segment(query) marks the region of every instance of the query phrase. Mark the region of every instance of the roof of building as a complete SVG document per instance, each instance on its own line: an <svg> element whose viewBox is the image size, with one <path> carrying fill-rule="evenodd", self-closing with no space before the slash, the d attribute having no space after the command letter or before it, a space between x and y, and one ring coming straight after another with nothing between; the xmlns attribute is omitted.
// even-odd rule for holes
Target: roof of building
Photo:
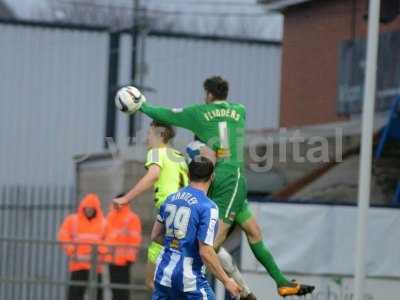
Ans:
<svg viewBox="0 0 400 300"><path fill-rule="evenodd" d="M356 199L358 176L354 174L358 169L358 160L361 130L361 121L359 117L354 117L347 121L313 125L296 128L271 130L263 132L248 132L246 142L259 141L258 148L265 146L268 153L267 164L272 166L271 171L253 174L247 173L250 190L254 192L272 193L272 197L286 199L296 199L325 202L338 202L353 203ZM293 146L290 142L295 140L304 142L298 144L298 152L307 155L318 144L308 143L315 138L324 142L328 147L329 161L305 159L301 161L296 161ZM375 115L374 132L379 132L387 122L387 113L379 113ZM380 189L381 185L376 185L373 203L380 204L387 202L387 194ZM256 163L249 159L247 163L248 168ZM273 143L273 148L265 145L269 143ZM384 167L375 170L388 169ZM282 147L283 143L287 146Z"/></svg>
<svg viewBox="0 0 400 300"><path fill-rule="evenodd" d="M342 203L356 203L357 199L358 187L359 154L350 157L331 169L325 174L321 176L295 194L290 198L306 200L314 199L320 202L328 202L330 203L338 201ZM377 176L372 176L371 185L371 201L373 204L382 205L390 202L387 195L379 184Z"/></svg>
<svg viewBox="0 0 400 300"><path fill-rule="evenodd" d="M358 192L359 166L360 154L356 153L337 165L290 197L294 199L308 200L312 199L321 202L327 202L332 203L337 202L353 204L357 201ZM374 159L372 168L371 189L371 203L375 205L386 205L390 204L400 175L399 142L390 142L387 146L383 157L379 159Z"/></svg>
<svg viewBox="0 0 400 300"><path fill-rule="evenodd" d="M216 36L222 36L275 41L281 41L283 32L283 18L279 13L266 11L263 4L259 3L255 0L235 0L234 4L228 1L214 0L208 0L203 2L179 0L164 1L160 0L142 0L140 5L141 9L141 15L146 17L147 23L150 30L167 32L180 32ZM131 27L133 18L133 0L22 0L18 1L8 0L3 0L14 10L18 18L31 20L83 24L88 25L109 26L118 29Z"/></svg>
<svg viewBox="0 0 400 300"><path fill-rule="evenodd" d="M360 155L360 128L361 126L360 119L341 124L343 135L341 138L343 142L343 146L342 159L328 162L324 164L316 164L312 165L310 171L305 169L294 178L294 180L290 180L286 187L271 196L281 199L290 199L299 200L307 202L355 204L357 200L358 190ZM400 142L395 140L389 140L386 145L383 154L380 158L374 158L372 167L371 190L371 203L375 205L386 205L390 204L400 176ZM388 121L384 114L377 114L375 118L374 127L375 137L378 138L378 134ZM282 171L288 178L290 174L290 164L282 165ZM328 136L324 134L326 125L319 129L321 136ZM309 128L303 135L307 136L307 132L311 133ZM314 134L318 135L315 130Z"/></svg>
<svg viewBox="0 0 400 300"><path fill-rule="evenodd" d="M259 0L259 2L265 4L267 9L270 10L277 10L279 11L285 9L290 6L296 5L311 1L312 0Z"/></svg>
<svg viewBox="0 0 400 300"><path fill-rule="evenodd" d="M336 135L338 130L340 130L343 136L357 136L361 135L361 115L354 115L350 120L340 121L329 123L315 124L289 128L283 128L260 130L249 130L247 134L247 139L249 140L259 138L265 138L272 139L274 143L278 142L284 137L292 137L296 132L300 132L302 137L306 139L313 136L332 137ZM374 123L374 130L378 131L387 123L387 112L379 112L375 114Z"/></svg>

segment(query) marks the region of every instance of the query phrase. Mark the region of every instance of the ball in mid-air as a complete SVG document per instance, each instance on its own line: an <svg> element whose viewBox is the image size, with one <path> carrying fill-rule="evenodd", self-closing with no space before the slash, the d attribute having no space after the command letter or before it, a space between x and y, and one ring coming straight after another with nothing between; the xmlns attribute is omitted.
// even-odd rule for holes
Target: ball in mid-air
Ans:
<svg viewBox="0 0 400 300"><path fill-rule="evenodd" d="M144 96L141 92L140 90L135 87L131 86L125 86L118 90L115 97L115 103L117 108L121 111L127 113L133 113L140 109L142 103L146 101L145 97Z"/></svg>

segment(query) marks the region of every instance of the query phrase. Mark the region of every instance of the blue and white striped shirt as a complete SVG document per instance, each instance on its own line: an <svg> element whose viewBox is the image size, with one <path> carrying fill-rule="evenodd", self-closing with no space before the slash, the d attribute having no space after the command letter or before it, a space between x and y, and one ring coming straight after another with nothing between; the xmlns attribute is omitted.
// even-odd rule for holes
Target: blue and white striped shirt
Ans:
<svg viewBox="0 0 400 300"><path fill-rule="evenodd" d="M188 186L173 194L168 197L161 207L158 217L158 221L164 224L166 230L164 242L164 249L158 259L155 274L155 282L161 285L185 292L200 290L207 282L204 272L203 264L199 252L199 241L211 246L213 245L218 226L218 210L215 204L207 197L203 191Z"/></svg>

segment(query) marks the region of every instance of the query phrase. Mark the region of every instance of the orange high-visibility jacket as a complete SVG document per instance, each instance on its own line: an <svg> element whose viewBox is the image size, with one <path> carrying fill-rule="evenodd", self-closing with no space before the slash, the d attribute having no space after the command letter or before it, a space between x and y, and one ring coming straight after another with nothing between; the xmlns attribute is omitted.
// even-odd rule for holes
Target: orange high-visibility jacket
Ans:
<svg viewBox="0 0 400 300"><path fill-rule="evenodd" d="M101 207L99 197L95 194L89 194L84 197L79 206L76 214L72 214L66 217L58 232L58 239L62 244L63 249L70 258L69 265L69 269L71 272L81 270L90 270L91 266L92 256L94 248L93 245L97 244L98 264L97 271L102 273L102 268L101 257L107 252L107 248L103 245L101 245L104 241L104 236L106 228L106 222ZM93 207L96 211L96 216L90 220L85 216L83 210L87 207Z"/></svg>
<svg viewBox="0 0 400 300"><path fill-rule="evenodd" d="M128 205L126 205L118 209L111 208L111 210L107 217L107 226L105 238L106 245L108 246L109 254L106 258L107 262L117 265L122 266L128 263L135 262L137 258L137 254L142 240L141 233L142 228L140 218L130 209Z"/></svg>

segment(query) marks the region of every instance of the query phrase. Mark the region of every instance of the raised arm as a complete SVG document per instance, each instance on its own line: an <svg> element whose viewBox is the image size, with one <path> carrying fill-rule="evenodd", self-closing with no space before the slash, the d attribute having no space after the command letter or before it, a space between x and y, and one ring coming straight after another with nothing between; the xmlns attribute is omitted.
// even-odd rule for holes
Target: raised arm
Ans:
<svg viewBox="0 0 400 300"><path fill-rule="evenodd" d="M199 105L190 106L185 108L173 109L152 105L146 102L141 106L140 111L142 112L151 118L157 121L175 126L184 128L193 131L196 122L194 122L197 114L195 113L197 112L196 107Z"/></svg>
<svg viewBox="0 0 400 300"><path fill-rule="evenodd" d="M155 164L153 164L148 167L148 171L127 194L122 197L116 198L112 201L116 204L120 205L124 205L128 203L140 195L147 190L151 188L158 179L159 178L161 169L159 165Z"/></svg>

